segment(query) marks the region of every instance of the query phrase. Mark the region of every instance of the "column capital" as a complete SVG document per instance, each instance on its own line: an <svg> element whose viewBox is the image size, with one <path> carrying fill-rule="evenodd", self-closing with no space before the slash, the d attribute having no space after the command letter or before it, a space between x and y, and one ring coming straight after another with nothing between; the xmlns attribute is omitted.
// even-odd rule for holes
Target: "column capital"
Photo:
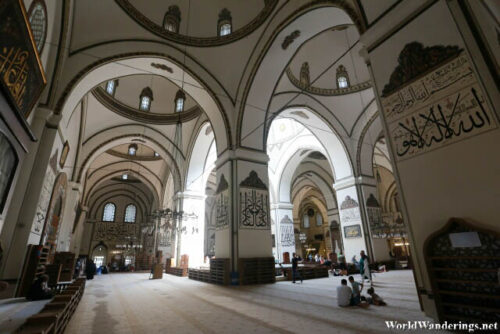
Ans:
<svg viewBox="0 0 500 334"><path fill-rule="evenodd" d="M174 196L174 200L185 199L190 199L205 200L206 196L205 194L199 192L191 191L185 191L183 192L177 192Z"/></svg>
<svg viewBox="0 0 500 334"><path fill-rule="evenodd" d="M335 191L337 191L357 185L365 185L376 186L376 180L374 177L368 176L360 176L356 177L350 177L339 180L331 186L333 187Z"/></svg>
<svg viewBox="0 0 500 334"><path fill-rule="evenodd" d="M227 150L222 153L215 162L217 169L228 161L235 160L242 160L260 164L267 165L269 158L267 154L263 151L253 150L242 148L238 148L234 150Z"/></svg>
<svg viewBox="0 0 500 334"><path fill-rule="evenodd" d="M279 202L281 203L275 203L271 204L271 209L285 209L292 210L293 208L293 204L291 203Z"/></svg>

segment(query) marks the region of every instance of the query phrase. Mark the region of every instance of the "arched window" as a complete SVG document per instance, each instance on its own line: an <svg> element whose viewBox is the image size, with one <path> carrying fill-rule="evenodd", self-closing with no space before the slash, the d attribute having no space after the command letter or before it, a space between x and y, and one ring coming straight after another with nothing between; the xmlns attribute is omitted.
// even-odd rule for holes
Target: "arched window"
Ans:
<svg viewBox="0 0 500 334"><path fill-rule="evenodd" d="M349 79L347 71L343 65L339 65L336 72L337 84L337 88L341 89L344 88L348 88L349 86Z"/></svg>
<svg viewBox="0 0 500 334"><path fill-rule="evenodd" d="M178 112L182 112L184 109L184 105L186 97L184 92L181 90L179 90L176 94L174 104L175 102L175 111Z"/></svg>
<svg viewBox="0 0 500 334"><path fill-rule="evenodd" d="M106 91L109 95L114 96L116 89L116 88L118 85L118 80L111 80L106 83Z"/></svg>
<svg viewBox="0 0 500 334"><path fill-rule="evenodd" d="M309 216L306 212L303 217L303 227L305 228L309 228L310 226Z"/></svg>
<svg viewBox="0 0 500 334"><path fill-rule="evenodd" d="M168 10L164 17L163 24L164 29L165 29L170 32L177 33L178 34L181 17L181 13L179 7L175 5L171 5L173 6L169 6Z"/></svg>
<svg viewBox="0 0 500 334"><path fill-rule="evenodd" d="M323 222L323 218L321 214L318 212L316 215L316 225L318 226L322 226Z"/></svg>
<svg viewBox="0 0 500 334"><path fill-rule="evenodd" d="M218 32L219 36L224 36L229 35L232 31L232 19L230 11L226 8L223 8L219 14L218 25Z"/></svg>
<svg viewBox="0 0 500 334"><path fill-rule="evenodd" d="M108 203L104 206L102 222L103 221L106 222L112 222L115 220L115 216L116 206L112 203Z"/></svg>
<svg viewBox="0 0 500 334"><path fill-rule="evenodd" d="M132 204L128 204L125 210L125 215L124 222L131 223L135 223L136 217L136 206Z"/></svg>
<svg viewBox="0 0 500 334"><path fill-rule="evenodd" d="M152 99L153 101L153 94L152 90L148 87L147 87L143 89L140 96L140 102L139 109L142 111L146 111L146 112L150 110Z"/></svg>
<svg viewBox="0 0 500 334"><path fill-rule="evenodd" d="M47 33L47 12L45 2L42 0L35 0L31 5L28 14L30 24L34 40L39 54L42 52L46 37Z"/></svg>

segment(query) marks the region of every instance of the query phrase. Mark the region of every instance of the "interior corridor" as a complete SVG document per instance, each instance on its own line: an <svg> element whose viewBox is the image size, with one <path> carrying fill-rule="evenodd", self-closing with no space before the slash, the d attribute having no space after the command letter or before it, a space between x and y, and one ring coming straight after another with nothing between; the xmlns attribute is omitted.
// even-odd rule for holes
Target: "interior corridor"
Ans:
<svg viewBox="0 0 500 334"><path fill-rule="evenodd" d="M169 275L164 275L162 280L148 280L149 273L125 273L96 276L94 280L88 281L85 294L65 333L239 333L370 333L388 331L384 320L393 320L403 322L414 320L430 320L420 310L412 273L406 270L375 274L375 291L386 300L389 306L383 307L370 306L367 310L357 307L342 308L337 306L335 289L340 283L340 277L333 277L304 281L304 283L279 282L275 284L227 288Z"/></svg>

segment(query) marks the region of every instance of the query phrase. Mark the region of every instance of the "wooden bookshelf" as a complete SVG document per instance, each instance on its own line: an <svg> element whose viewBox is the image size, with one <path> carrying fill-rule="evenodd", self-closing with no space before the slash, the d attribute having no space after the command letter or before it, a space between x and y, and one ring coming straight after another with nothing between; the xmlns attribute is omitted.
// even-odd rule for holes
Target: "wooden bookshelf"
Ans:
<svg viewBox="0 0 500 334"><path fill-rule="evenodd" d="M274 283L276 279L275 272L275 262L274 257L267 257L265 258L240 258L238 262L239 280L240 285L261 284Z"/></svg>
<svg viewBox="0 0 500 334"><path fill-rule="evenodd" d="M500 310L500 285L498 279L498 271L500 267L500 258L497 251L500 246L500 237L497 233L479 228L472 224L460 219L452 218L443 229L430 236L424 246L426 262L432 285L440 321L460 321L491 323L497 321ZM464 233L471 232L481 241L468 247L462 246L453 247L450 237L450 233Z"/></svg>

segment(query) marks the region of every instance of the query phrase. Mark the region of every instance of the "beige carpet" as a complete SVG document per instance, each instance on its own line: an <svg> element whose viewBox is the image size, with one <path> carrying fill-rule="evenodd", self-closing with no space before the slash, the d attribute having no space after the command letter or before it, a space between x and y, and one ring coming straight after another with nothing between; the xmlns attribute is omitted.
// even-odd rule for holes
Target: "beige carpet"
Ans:
<svg viewBox="0 0 500 334"><path fill-rule="evenodd" d="M307 333L360 333L389 332L384 321L391 320L405 322L409 320L430 320L421 313L411 271L393 271L388 273L378 274L375 278L375 289L389 304L385 307L370 306L367 310L356 307L342 308L337 306L335 287L340 284L340 277L334 277L306 281L302 283L281 282L267 285L238 287L222 287L173 276L167 275L161 280L148 280L149 274L142 273L97 275L93 281L88 281L84 296L65 333L141 333Z"/></svg>

